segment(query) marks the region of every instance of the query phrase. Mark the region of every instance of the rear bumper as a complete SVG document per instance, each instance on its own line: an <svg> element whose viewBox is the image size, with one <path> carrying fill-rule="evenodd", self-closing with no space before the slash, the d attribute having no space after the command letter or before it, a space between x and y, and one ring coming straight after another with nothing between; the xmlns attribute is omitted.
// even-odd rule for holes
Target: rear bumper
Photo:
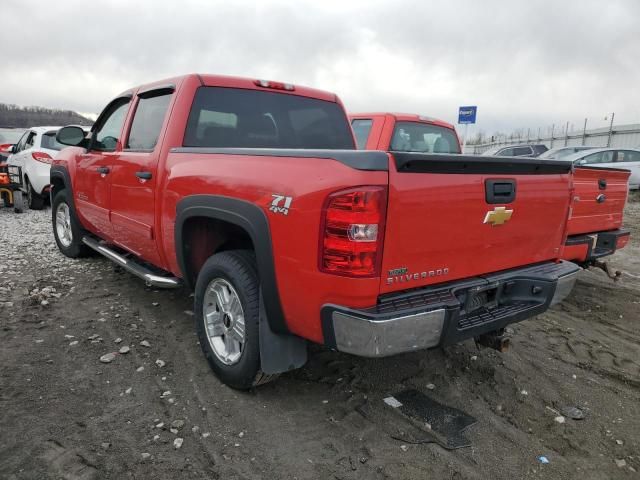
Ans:
<svg viewBox="0 0 640 480"><path fill-rule="evenodd" d="M331 304L323 306L322 315L325 343L340 351L366 357L381 357L454 343L502 328L509 324L527 319L543 312L553 305L562 301L572 290L580 268L569 262L562 261L558 263L550 262L455 282L442 286L429 287L381 297L377 306L368 309L356 310Z"/></svg>
<svg viewBox="0 0 640 480"><path fill-rule="evenodd" d="M630 239L630 232L625 229L612 230L614 231L598 232L590 234L570 236L565 243L565 250L563 257L565 260L590 263L598 259L612 254L619 249L624 248Z"/></svg>

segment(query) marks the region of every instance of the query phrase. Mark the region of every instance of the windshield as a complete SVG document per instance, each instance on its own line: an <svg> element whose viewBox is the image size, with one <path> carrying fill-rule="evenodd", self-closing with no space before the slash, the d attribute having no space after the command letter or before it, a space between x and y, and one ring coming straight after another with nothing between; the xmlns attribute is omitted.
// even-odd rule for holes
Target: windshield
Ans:
<svg viewBox="0 0 640 480"><path fill-rule="evenodd" d="M184 146L203 147L256 148L350 149L355 149L354 138L344 110L337 103L294 95L255 90L215 87L200 87L196 93L189 117L184 139Z"/></svg>
<svg viewBox="0 0 640 480"><path fill-rule="evenodd" d="M63 148L65 148L65 145L58 143L56 139L56 132L48 132L43 134L41 142L41 148L59 151Z"/></svg>
<svg viewBox="0 0 640 480"><path fill-rule="evenodd" d="M0 144L16 144L24 133L26 131L23 129L0 129Z"/></svg>
<svg viewBox="0 0 640 480"><path fill-rule="evenodd" d="M391 144L391 151L431 153L460 153L460 149L457 137L452 129L430 124L415 122L398 122L396 124Z"/></svg>

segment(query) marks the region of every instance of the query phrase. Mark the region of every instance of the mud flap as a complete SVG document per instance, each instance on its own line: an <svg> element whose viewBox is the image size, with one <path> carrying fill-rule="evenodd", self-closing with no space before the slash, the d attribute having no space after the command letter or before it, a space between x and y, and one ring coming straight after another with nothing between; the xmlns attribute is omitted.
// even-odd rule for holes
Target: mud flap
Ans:
<svg viewBox="0 0 640 480"><path fill-rule="evenodd" d="M299 337L292 335L280 334L274 333L271 329L267 318L263 300L262 290L260 296L259 327L261 366L261 371L267 375L281 373L302 367L307 361L307 341Z"/></svg>

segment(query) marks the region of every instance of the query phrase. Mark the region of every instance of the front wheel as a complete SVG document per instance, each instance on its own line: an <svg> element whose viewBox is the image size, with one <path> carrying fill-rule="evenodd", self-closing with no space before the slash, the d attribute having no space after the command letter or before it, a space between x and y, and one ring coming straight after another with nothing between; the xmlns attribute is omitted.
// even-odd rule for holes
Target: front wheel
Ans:
<svg viewBox="0 0 640 480"><path fill-rule="evenodd" d="M253 253L245 250L233 250L219 253L212 256L205 262L198 276L195 292L194 308L197 332L200 344L211 368L222 382L236 389L245 390L277 377L263 374L261 370L259 339L259 282Z"/></svg>
<svg viewBox="0 0 640 480"><path fill-rule="evenodd" d="M52 221L54 237L59 250L66 256L72 258L82 257L88 255L89 249L82 241L84 232L70 207L67 190L61 190L55 195L52 206Z"/></svg>

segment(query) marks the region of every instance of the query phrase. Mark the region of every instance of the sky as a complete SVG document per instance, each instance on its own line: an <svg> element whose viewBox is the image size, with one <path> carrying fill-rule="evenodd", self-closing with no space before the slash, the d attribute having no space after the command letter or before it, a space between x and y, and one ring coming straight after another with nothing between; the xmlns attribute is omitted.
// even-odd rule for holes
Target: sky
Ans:
<svg viewBox="0 0 640 480"><path fill-rule="evenodd" d="M470 128L470 133L546 129L555 123L556 132L568 123L580 130L586 117L589 127L605 127L613 111L616 124L640 122L640 0L527 0L451 0L447 1L403 0L323 0L253 0L194 0L60 1L4 0L0 3L2 62L0 73L0 102L75 110L96 115L113 96L132 86L186 73L211 73L277 80L336 92L350 111L389 111L417 113L456 123L459 105L478 105L478 124Z"/></svg>

